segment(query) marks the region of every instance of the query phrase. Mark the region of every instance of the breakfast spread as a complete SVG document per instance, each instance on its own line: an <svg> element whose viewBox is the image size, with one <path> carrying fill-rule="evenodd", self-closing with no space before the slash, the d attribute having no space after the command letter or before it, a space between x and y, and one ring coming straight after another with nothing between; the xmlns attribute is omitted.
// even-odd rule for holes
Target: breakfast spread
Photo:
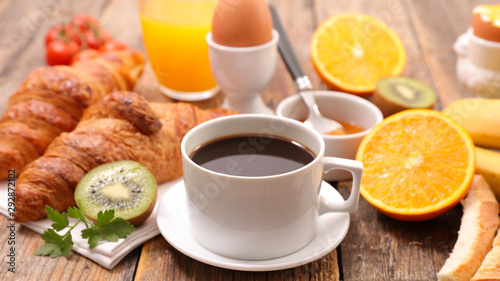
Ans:
<svg viewBox="0 0 500 281"><path fill-rule="evenodd" d="M68 256L72 248L70 217L87 226L82 233L92 251L102 240L114 242L126 237L149 218L160 200L158 185L181 178L193 206L200 202L208 204L192 213L190 225L206 249L242 260L261 260L289 255L287 230L302 235L299 248L308 243L316 226L318 204L324 204L323 208L337 208L326 199L316 200L320 190L302 188L307 185L318 187L328 178L320 164L334 171L337 165L354 168L353 190L342 212L356 212L358 191L369 204L386 216L399 221L420 221L434 219L462 203L463 215L455 247L437 275L438 280L489 280L500 276L500 236L499 229L500 169L500 141L500 101L492 98L499 94L491 86L475 91L470 82L470 70L487 70L488 75L496 76L495 60L500 54L494 48L500 41L500 5L480 5L472 10L472 27L455 49L459 55L457 70L467 89L484 98L459 99L445 106L441 112L432 109L438 102L438 95L433 88L411 77L401 75L406 63L406 51L397 33L376 17L355 13L338 13L320 23L311 40L310 55L315 72L327 87L345 93L319 93L316 102L323 112L336 107L343 118L338 118L347 134L334 131L323 136L314 131L305 133L301 123L289 120L291 128L282 137L261 133L267 130L281 130L279 118L304 120L305 110L296 118L300 102L291 102L274 118L258 94L273 76L277 39L269 7L264 0L204 1L202 23L194 26L178 22L172 25L158 15L167 12L158 0L141 4L141 18L148 57L152 64L167 61L165 54L175 50L172 39L160 41L163 35L206 34L206 43L189 39L181 44L198 45L198 50L179 50L189 56L193 53L210 54L210 68L227 97L222 106L204 109L187 102L158 103L150 101L133 91L146 63L144 54L111 37L95 18L83 14L74 16L70 22L52 27L45 37L47 66L34 70L10 97L6 111L0 121L0 178L7 179L10 168L18 171L15 193L15 222L35 222L46 217L55 223L41 235L45 243L34 255ZM157 73L159 83L188 92L216 89L212 77L193 79L189 63L180 63L169 70L178 74L180 78L166 79ZM262 237L274 236L273 247L282 242L284 248L268 256L256 247L270 242L263 238L250 243L237 235L221 237L223 231L254 233L267 227ZM357 152L356 157L337 156L342 165L329 163L329 145ZM259 113L275 123L246 132L260 117L240 113L264 109ZM248 118L226 126L209 123L235 117ZM189 9L178 3L182 13L168 16L178 19L197 20L186 16ZM359 133L359 143L343 144L337 140L350 140ZM356 98L340 108L343 95ZM318 156L312 150L318 150L322 142L327 152ZM364 117L354 121L349 119L353 111ZM233 204L224 196L234 196L241 203ZM340 94L339 101L326 101L329 96ZM286 188L305 181L293 192ZM313 149L303 146L298 139L306 140ZM184 149L192 151L186 164ZM213 139L220 131L230 135ZM368 102L376 111L361 107ZM264 200L273 196L279 198L270 203ZM197 130L204 133L193 136L187 134ZM284 226L284 219L296 222ZM272 232L279 228L284 230L277 235ZM312 200L302 206L305 197ZM267 191L259 192L266 183ZM247 141L255 146L246 148ZM220 181L212 184L213 177Z"/></svg>

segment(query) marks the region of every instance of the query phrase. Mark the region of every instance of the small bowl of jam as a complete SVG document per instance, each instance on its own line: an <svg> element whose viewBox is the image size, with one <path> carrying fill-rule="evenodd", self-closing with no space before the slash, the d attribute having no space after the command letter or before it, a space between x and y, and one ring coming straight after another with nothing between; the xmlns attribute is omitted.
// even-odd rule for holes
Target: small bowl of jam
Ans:
<svg viewBox="0 0 500 281"><path fill-rule="evenodd" d="M358 147L361 141L372 128L383 120L383 115L376 105L365 99L357 96L345 93L332 91L314 91L305 94L314 94L319 110L323 116L334 120L340 123L345 129L336 131L333 127L331 132L322 135L325 142L325 156L355 159ZM301 99L299 95L293 95L283 100L278 106L276 110L276 115L303 121L307 118L308 112L307 108ZM351 174L345 171L339 170L333 170L324 176L324 180L329 181L347 180L351 178Z"/></svg>

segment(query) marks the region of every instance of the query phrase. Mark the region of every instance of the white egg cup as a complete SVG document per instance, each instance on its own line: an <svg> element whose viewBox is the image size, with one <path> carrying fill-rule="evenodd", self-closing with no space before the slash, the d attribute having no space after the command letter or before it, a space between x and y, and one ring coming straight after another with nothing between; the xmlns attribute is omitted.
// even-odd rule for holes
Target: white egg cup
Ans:
<svg viewBox="0 0 500 281"><path fill-rule="evenodd" d="M248 113L269 114L274 115L274 111L265 104L260 94L272 77L275 69L277 53L277 45L279 37L277 32L273 29L272 33L273 37L269 42L260 45L249 47L230 47L218 44L213 41L211 32L207 33L206 40L209 46L209 59L212 72L217 83L225 94L225 99L221 107L235 110L241 113Z"/></svg>
<svg viewBox="0 0 500 281"><path fill-rule="evenodd" d="M500 43L482 39L474 35L471 28L467 32L459 36L453 46L454 50L457 55L457 75L459 80L468 92L470 92L480 97L489 98L500 98Z"/></svg>

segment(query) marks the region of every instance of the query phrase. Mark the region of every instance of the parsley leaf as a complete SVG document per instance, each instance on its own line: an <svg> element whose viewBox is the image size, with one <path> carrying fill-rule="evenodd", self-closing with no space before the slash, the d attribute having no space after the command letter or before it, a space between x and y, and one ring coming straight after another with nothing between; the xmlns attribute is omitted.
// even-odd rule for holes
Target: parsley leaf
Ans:
<svg viewBox="0 0 500 281"><path fill-rule="evenodd" d="M43 256L50 255L51 259L52 258L58 257L64 254L61 248L59 243L50 242L46 242L35 251L34 255Z"/></svg>
<svg viewBox="0 0 500 281"><path fill-rule="evenodd" d="M46 210L47 216L50 220L54 222L51 226L57 231L59 231L69 226L69 222L67 217L65 214L61 214L49 206L46 206Z"/></svg>
<svg viewBox="0 0 500 281"><path fill-rule="evenodd" d="M105 240L111 242L116 242L121 238L125 238L136 228L122 218L114 217L114 210L109 210L99 212L96 225L94 224L76 207L69 208L66 213L60 213L48 206L46 208L47 217L53 222L51 229L47 229L41 236L45 242L40 248L35 251L34 255L50 256L52 258L58 257L62 255L68 256L74 244L72 240L71 232L80 222L84 223L86 228L82 230L81 235L83 239L88 239L89 247L91 249L95 248L99 242ZM69 225L68 216L78 220L73 226ZM65 234L61 235L56 232L64 229L69 228Z"/></svg>
<svg viewBox="0 0 500 281"><path fill-rule="evenodd" d="M97 216L97 226L103 225L111 221L114 217L114 210L107 210L104 212L100 211Z"/></svg>
<svg viewBox="0 0 500 281"><path fill-rule="evenodd" d="M84 214L77 208L75 207L71 207L67 209L67 214L69 217L81 220L86 220L86 218Z"/></svg>
<svg viewBox="0 0 500 281"><path fill-rule="evenodd" d="M95 248L98 244L99 242L103 240L103 235L95 228L89 228L82 230L82 238L88 239L89 247L91 249ZM109 241L112 242L117 242L115 241Z"/></svg>
<svg viewBox="0 0 500 281"><path fill-rule="evenodd" d="M52 258L60 256L63 254L63 250L61 246L63 238L63 237L58 234L52 229L47 229L41 236L44 241L45 239L45 244L44 244L33 254L36 255L50 255Z"/></svg>
<svg viewBox="0 0 500 281"><path fill-rule="evenodd" d="M104 236L107 241L115 242L119 240L119 238L124 238L134 230L134 227L130 224L126 222L121 218L114 218L109 222L105 224L99 225L99 229Z"/></svg>
<svg viewBox="0 0 500 281"><path fill-rule="evenodd" d="M71 232L68 232L63 239L61 244L61 248L63 253L66 257L68 257L72 249L74 244L72 240L72 237Z"/></svg>

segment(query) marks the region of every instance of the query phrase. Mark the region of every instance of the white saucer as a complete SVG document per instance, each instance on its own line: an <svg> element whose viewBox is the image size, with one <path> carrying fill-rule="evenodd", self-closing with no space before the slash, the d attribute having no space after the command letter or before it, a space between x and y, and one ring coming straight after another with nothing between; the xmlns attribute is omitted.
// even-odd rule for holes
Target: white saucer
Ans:
<svg viewBox="0 0 500 281"><path fill-rule="evenodd" d="M184 181L181 181L166 192L162 198L159 205L157 216L157 221L158 227L161 233L168 242L179 251L192 258L204 263L228 269L248 271L266 271L286 269L306 264L322 257L330 252L339 245L347 233L350 221L350 217L348 213L330 213L324 214L319 217L316 236L308 245L296 252L286 256L273 259L253 261L234 259L218 255L206 249L197 243L190 233ZM343 201L342 196L331 186L323 180L321 190L321 194L332 201Z"/></svg>

